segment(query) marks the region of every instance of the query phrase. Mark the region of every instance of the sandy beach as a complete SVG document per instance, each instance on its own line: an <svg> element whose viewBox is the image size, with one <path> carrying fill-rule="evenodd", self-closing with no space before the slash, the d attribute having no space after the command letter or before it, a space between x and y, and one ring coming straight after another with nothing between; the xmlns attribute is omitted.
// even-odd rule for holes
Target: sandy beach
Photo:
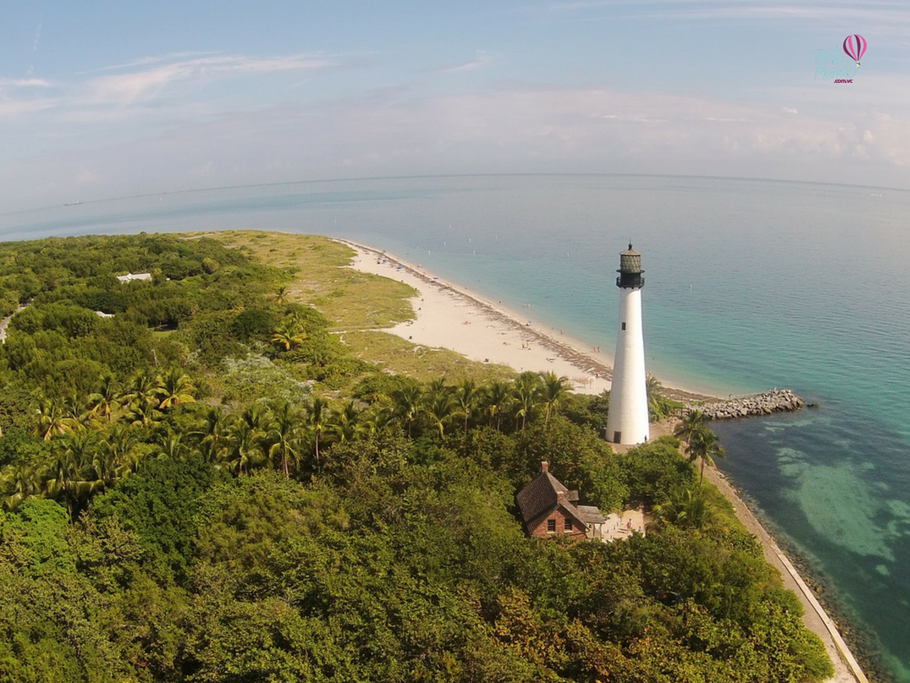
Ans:
<svg viewBox="0 0 910 683"><path fill-rule="evenodd" d="M544 328L534 323L532 309L521 311L511 309L501 303L487 300L466 288L444 281L414 264L372 248L346 240L337 240L353 248L357 253L351 264L354 269L398 280L417 289L421 293L413 302L417 320L397 325L386 331L421 345L453 349L473 360L507 365L518 371L551 372L569 379L575 393L598 394L611 387L612 349L599 350L554 328ZM714 398L680 388L667 389L665 393L681 400Z"/></svg>
<svg viewBox="0 0 910 683"><path fill-rule="evenodd" d="M518 371L551 372L568 378L575 392L589 394L597 394L611 387L612 349L600 351L555 329L535 327L531 311L516 311L496 302L486 300L467 289L441 280L419 266L370 247L346 240L339 240L357 251L350 267L394 279L414 287L420 293L413 301L417 319L386 330L419 345L452 349L473 360L507 365ZM804 623L822 639L835 667L834 683L868 683L866 678L833 622L820 606L811 591L775 542L720 472L708 469L706 475L732 503L739 519L763 544L767 561L780 572L785 585L799 596L805 610ZM679 400L709 400L716 398L678 388L666 387L664 393ZM672 424L654 425L653 437L672 432Z"/></svg>

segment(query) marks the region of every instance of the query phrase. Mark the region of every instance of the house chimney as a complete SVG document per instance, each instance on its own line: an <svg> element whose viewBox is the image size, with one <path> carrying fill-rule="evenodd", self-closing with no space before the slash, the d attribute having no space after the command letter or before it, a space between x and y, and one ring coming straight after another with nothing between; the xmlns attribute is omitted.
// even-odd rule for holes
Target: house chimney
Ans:
<svg viewBox="0 0 910 683"><path fill-rule="evenodd" d="M542 461L541 464L541 472L546 473L544 472L548 472L548 468L549 464L548 461Z"/></svg>

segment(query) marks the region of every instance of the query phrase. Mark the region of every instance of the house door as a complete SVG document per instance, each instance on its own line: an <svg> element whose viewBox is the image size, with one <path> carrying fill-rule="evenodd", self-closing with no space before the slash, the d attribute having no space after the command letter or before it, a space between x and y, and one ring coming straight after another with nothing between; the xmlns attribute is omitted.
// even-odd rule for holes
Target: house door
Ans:
<svg viewBox="0 0 910 683"><path fill-rule="evenodd" d="M614 431L614 437L613 442L617 444L621 444L621 432L619 431Z"/></svg>

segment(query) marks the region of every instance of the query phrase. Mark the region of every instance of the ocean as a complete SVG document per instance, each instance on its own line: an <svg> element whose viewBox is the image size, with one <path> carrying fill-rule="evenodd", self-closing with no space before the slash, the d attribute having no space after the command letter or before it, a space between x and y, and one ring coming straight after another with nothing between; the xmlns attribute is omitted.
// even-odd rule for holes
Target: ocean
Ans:
<svg viewBox="0 0 910 683"><path fill-rule="evenodd" d="M854 186L714 178L594 175L520 175L397 178L309 182L172 193L0 214L0 239L21 239L99 233L263 229L344 237L392 252L441 276L515 308L530 304L535 324L557 327L595 347L612 348L617 320L615 277L620 252L631 242L644 255L643 309L648 370L667 384L725 396L787 386L819 407L789 415L713 424L728 454L719 466L823 592L825 602L862 642L860 648L884 679L910 683L910 366L910 192Z"/></svg>

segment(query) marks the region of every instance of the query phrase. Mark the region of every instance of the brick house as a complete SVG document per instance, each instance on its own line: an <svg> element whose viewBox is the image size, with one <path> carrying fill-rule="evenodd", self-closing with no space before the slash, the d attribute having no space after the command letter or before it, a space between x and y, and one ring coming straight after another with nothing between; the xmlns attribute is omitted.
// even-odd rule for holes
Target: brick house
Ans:
<svg viewBox="0 0 910 683"><path fill-rule="evenodd" d="M541 473L519 492L516 498L526 532L529 536L543 538L563 536L580 539L590 535L594 525L603 522L603 518L595 506L578 506L578 491L571 491L548 472L548 462L541 462Z"/></svg>

